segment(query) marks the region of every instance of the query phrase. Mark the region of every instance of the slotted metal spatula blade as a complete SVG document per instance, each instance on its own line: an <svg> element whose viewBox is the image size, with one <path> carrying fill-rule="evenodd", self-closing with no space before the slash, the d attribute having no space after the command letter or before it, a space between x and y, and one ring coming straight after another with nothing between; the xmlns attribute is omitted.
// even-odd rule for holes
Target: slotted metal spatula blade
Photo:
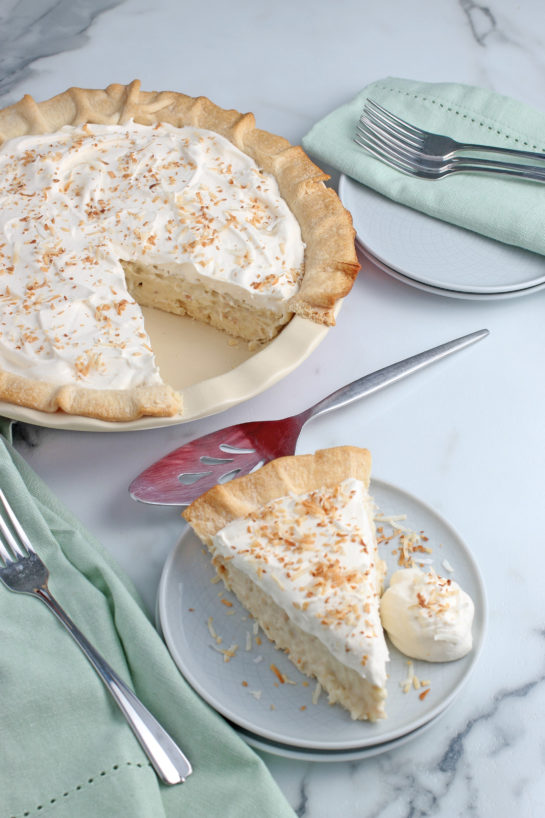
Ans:
<svg viewBox="0 0 545 818"><path fill-rule="evenodd" d="M254 471L266 462L279 457L294 454L301 429L310 418L350 403L374 392L426 366L487 336L489 330L483 329L433 348L379 370L337 390L309 409L297 415L279 420L242 423L212 433L185 444L150 466L131 483L129 491L133 499L146 503L168 505L187 505L213 486Z"/></svg>
<svg viewBox="0 0 545 818"><path fill-rule="evenodd" d="M224 483L235 477L248 474L275 457L294 453L297 439L304 420L297 417L283 420L252 422L240 424L217 431L192 441L173 451L141 473L130 485L129 491L133 499L152 504L185 505L218 483Z"/></svg>

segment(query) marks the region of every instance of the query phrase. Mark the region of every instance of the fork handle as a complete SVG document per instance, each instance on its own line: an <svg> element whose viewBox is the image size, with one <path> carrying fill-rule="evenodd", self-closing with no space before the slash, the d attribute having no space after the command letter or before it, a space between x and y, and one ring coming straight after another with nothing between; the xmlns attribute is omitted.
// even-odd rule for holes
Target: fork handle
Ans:
<svg viewBox="0 0 545 818"><path fill-rule="evenodd" d="M123 681L86 638L55 599L47 588L42 587L35 590L35 594L44 602L66 628L84 653L112 695L123 713L160 779L166 784L173 785L184 781L187 776L191 774L192 768L188 760L174 741L128 686Z"/></svg>
<svg viewBox="0 0 545 818"><path fill-rule="evenodd" d="M316 404L309 410L309 414L305 421L318 415L349 404L363 397L371 394L386 386L395 382L444 357L486 337L490 333L486 328L466 335L393 364L361 378L337 390Z"/></svg>
<svg viewBox="0 0 545 818"><path fill-rule="evenodd" d="M473 171L477 172L481 171L499 174L504 174L521 178L531 179L537 181L545 181L545 163L541 166L520 164L498 160L470 157L454 156L439 165L446 170L468 171L469 172ZM435 174L438 164L434 162L430 164L431 171L430 175L435 178ZM422 171L425 172L427 168L422 167Z"/></svg>
<svg viewBox="0 0 545 818"><path fill-rule="evenodd" d="M456 149L452 151L452 155L457 154L461 151L482 152L500 154L506 156L517 157L532 162L536 160L545 160L545 153L497 146L472 144L470 143L457 143ZM465 160L471 157L464 157Z"/></svg>

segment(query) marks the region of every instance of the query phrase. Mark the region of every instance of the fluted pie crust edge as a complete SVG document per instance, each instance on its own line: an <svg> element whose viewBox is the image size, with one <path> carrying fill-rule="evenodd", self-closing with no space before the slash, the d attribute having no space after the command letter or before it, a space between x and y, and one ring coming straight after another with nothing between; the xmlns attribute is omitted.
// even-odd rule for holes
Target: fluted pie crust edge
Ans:
<svg viewBox="0 0 545 818"><path fill-rule="evenodd" d="M244 517L266 505L273 500L291 494L300 495L323 488L333 488L349 477L359 479L368 489L371 470L371 455L368 450L352 446L341 446L320 450L308 455L291 455L272 460L253 473L234 479L223 485L218 484L193 501L181 514L205 544L209 545L217 532L234 520Z"/></svg>

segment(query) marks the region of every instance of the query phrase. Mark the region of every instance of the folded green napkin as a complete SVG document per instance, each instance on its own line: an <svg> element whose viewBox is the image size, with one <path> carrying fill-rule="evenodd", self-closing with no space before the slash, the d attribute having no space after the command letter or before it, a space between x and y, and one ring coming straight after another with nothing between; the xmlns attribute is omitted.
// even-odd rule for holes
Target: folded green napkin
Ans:
<svg viewBox="0 0 545 818"><path fill-rule="evenodd" d="M42 602L29 596L12 593L0 584L0 818L18 818L50 815L65 818L158 818L176 816L191 818L262 818L294 818L294 814L258 756L186 684L132 590L102 548L61 505L7 441L0 439L0 484L51 573L50 589L81 629L177 741L192 763L194 771L184 784L171 787L160 784L144 753L105 687L75 643Z"/></svg>
<svg viewBox="0 0 545 818"><path fill-rule="evenodd" d="M370 97L404 119L420 127L467 142L498 145L526 150L545 152L545 114L515 100L481 88L451 83L425 83L395 78L387 78L367 86L354 98L319 121L303 139L302 144L308 153L393 200L440 219L507 243L545 255L545 183L521 180L511 177L460 173L435 181L412 178L387 166L355 144L353 138L366 99Z"/></svg>

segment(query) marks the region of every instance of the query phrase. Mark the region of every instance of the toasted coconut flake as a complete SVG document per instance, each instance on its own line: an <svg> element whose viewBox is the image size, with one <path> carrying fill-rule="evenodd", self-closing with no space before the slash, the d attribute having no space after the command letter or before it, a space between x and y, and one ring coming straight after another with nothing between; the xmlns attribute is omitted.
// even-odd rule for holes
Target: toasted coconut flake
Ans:
<svg viewBox="0 0 545 818"><path fill-rule="evenodd" d="M281 684L284 684L285 680L284 676L280 671L275 664L271 664L270 669L275 675Z"/></svg>
<svg viewBox="0 0 545 818"><path fill-rule="evenodd" d="M285 586L281 581L275 574L271 574L271 576L273 580L278 586L281 590L285 590Z"/></svg>
<svg viewBox="0 0 545 818"><path fill-rule="evenodd" d="M210 616L207 621L207 626L211 637L215 640L217 639L217 634L213 626L213 617Z"/></svg>
<svg viewBox="0 0 545 818"><path fill-rule="evenodd" d="M411 688L413 684L414 672L414 666L412 661L408 659L407 664L407 677L399 683L404 693L408 693Z"/></svg>
<svg viewBox="0 0 545 818"><path fill-rule="evenodd" d="M224 659L224 662L229 662L235 655L238 649L238 644L233 644L230 648L226 649L222 649L215 646L211 645L212 648L223 655Z"/></svg>
<svg viewBox="0 0 545 818"><path fill-rule="evenodd" d="M422 700L424 700L426 696L427 696L431 689L429 686L428 688L424 689L419 695L419 699Z"/></svg>

